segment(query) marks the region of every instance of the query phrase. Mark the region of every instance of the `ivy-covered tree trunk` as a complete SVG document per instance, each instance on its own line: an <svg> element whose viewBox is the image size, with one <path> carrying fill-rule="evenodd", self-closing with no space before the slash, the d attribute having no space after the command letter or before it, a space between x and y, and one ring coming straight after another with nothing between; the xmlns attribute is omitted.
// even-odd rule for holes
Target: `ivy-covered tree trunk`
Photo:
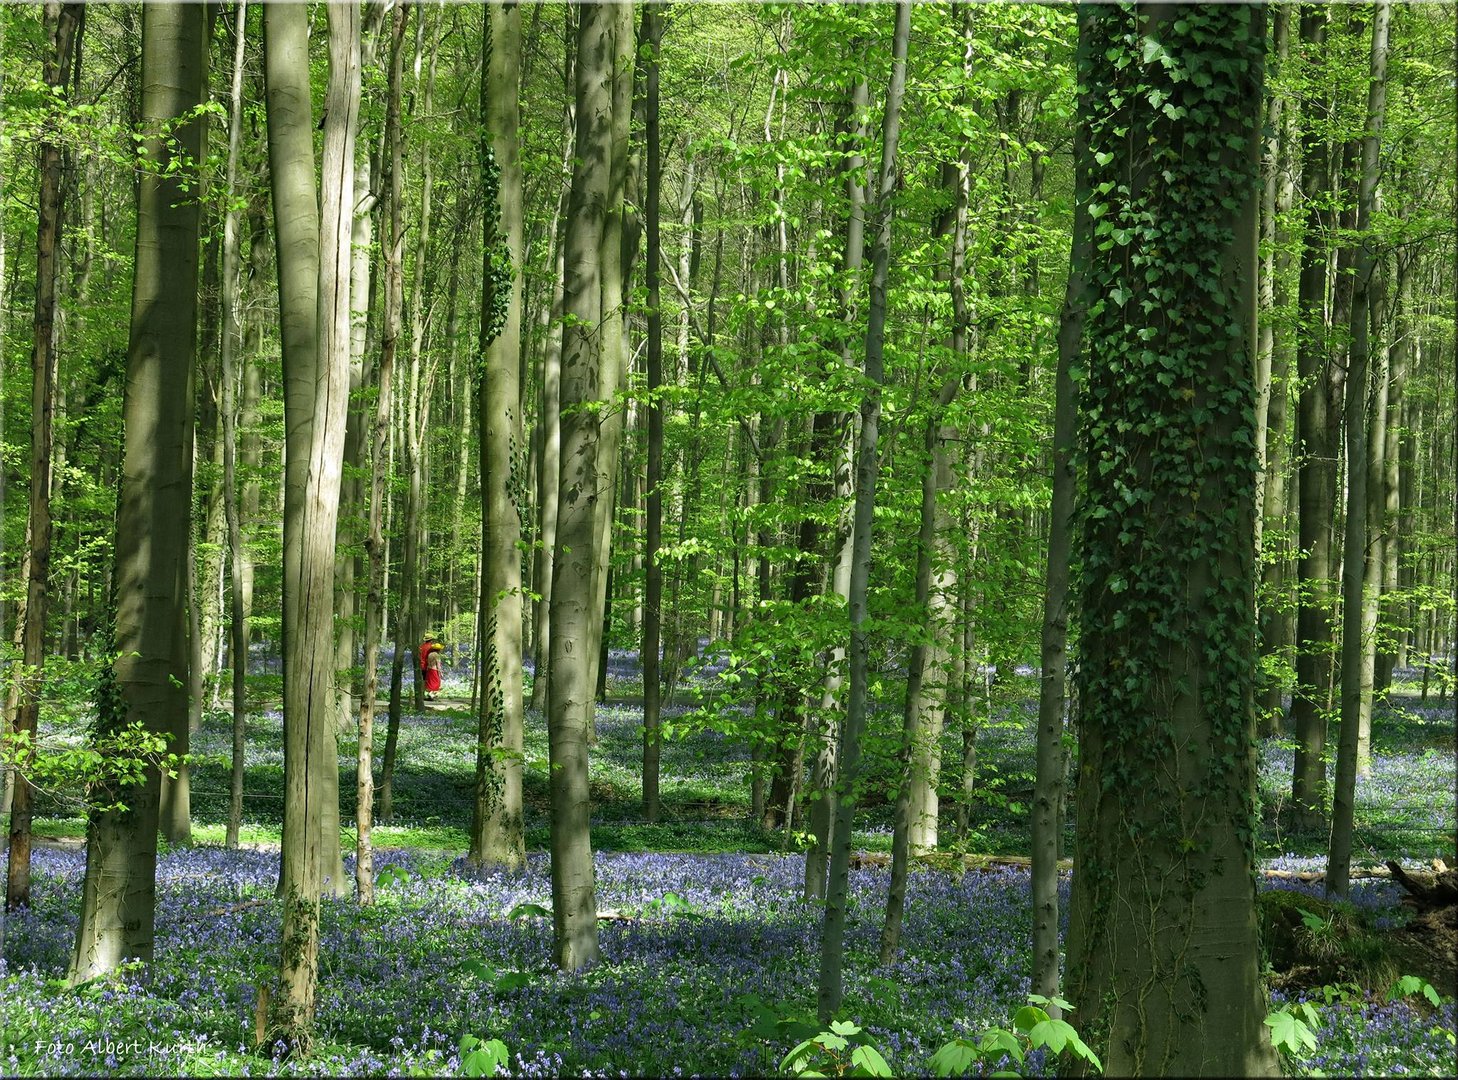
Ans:
<svg viewBox="0 0 1458 1080"><path fill-rule="evenodd" d="M186 195L195 183L206 131L200 117L178 123L206 100L208 17L203 4L147 5L142 12L142 126L147 133L145 165L137 186L137 230L131 323L123 413L124 459L117 511L115 661L98 704L97 733L110 736L129 724L139 724L152 736L185 728L188 708L185 621L188 546L184 524L190 520L192 491L191 433L197 332L199 205ZM81 915L69 976L75 983L100 976L130 958L152 959L160 771L149 765L138 783L102 785L103 798L126 804L91 813Z"/></svg>
<svg viewBox="0 0 1458 1080"><path fill-rule="evenodd" d="M483 568L480 600L484 629L476 770L476 794L467 866L520 868L526 859L522 815L523 702L522 697L521 518L516 496L525 462L520 404L520 365L523 223L522 173L518 149L521 18L520 5L491 5L484 12L480 109L484 120L481 147L486 242L483 271L480 396Z"/></svg>
<svg viewBox="0 0 1458 1080"><path fill-rule="evenodd" d="M1084 1036L1111 1075L1278 1075L1275 1056L1262 1017L1254 880L1254 531L1256 464L1253 441L1260 120L1265 21L1263 6L1149 5L1098 9L1079 55L1092 227L1079 441L1088 498L1082 516L1082 656L1078 679L1081 702L1077 853L1068 941L1068 998L1077 1005Z"/></svg>
<svg viewBox="0 0 1458 1080"><path fill-rule="evenodd" d="M265 67L270 168L276 229L288 456L285 480L283 614L284 692L284 806L280 884L283 905L279 986L270 1006L270 1033L293 1050L304 1054L310 1047L318 963L321 893L327 888L338 889L338 770L334 684L334 562L350 371L350 285L354 154L360 96L360 32L358 4L345 0L328 4L330 70L325 103L321 188L316 188L312 104L308 73L308 14L304 4L276 3L265 8Z"/></svg>
<svg viewBox="0 0 1458 1080"><path fill-rule="evenodd" d="M47 140L40 145L40 180L32 354L32 381L29 500L25 565L25 598L19 622L21 665L14 682L15 704L9 730L33 742L37 732L45 650L47 592L52 533L50 503L57 362L57 282L63 221L62 146ZM12 783L5 907L12 910L29 904L33 787L20 769ZM77 42L84 22L84 4L49 1L44 6L43 25L48 47L43 67L44 82L58 97L58 107L63 107Z"/></svg>

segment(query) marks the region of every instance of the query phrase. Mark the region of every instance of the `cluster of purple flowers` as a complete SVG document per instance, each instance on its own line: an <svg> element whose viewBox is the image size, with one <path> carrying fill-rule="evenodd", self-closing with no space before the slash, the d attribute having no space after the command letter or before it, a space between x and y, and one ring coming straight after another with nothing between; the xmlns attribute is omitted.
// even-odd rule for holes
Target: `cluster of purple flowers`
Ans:
<svg viewBox="0 0 1458 1080"><path fill-rule="evenodd" d="M629 916L600 924L604 963L583 975L565 975L550 966L551 920L507 915L519 904L551 904L547 857L533 853L525 870L468 881L438 870L440 859L382 851L378 868L399 867L408 877L382 887L377 907L362 910L348 899L324 902L317 1020L319 1052L306 1062L282 1061L251 1049L255 1003L278 941L278 908L245 901L270 898L278 871L275 853L200 848L163 855L159 865L157 958L147 982L134 970L80 993L59 987L74 934L82 862L78 852L37 851L36 905L8 923L7 963L0 967L0 1023L16 1045L0 1056L5 1074L80 1075L105 1071L133 1075L214 1071L257 1075L450 1074L462 1035L501 1038L510 1049L516 1075L761 1075L789 1048L748 1033L758 1009L784 1016L813 1017L820 909L800 900L802 862L793 856L622 854L598 856L599 906ZM1027 993L1030 919L1027 872L1006 868L957 876L931 871L911 875L903 957L889 969L874 965L887 873L869 869L852 873L845 1016L856 1019L897 1070L918 1073L942 1041L1005 1022ZM1331 1018L1322 1034L1322 1068L1329 1073L1422 1071L1440 1058L1454 1025L1452 1005L1433 1017L1398 1003ZM1391 904L1386 887L1359 882L1358 903ZM1034 1074L1053 1063L1030 1061Z"/></svg>

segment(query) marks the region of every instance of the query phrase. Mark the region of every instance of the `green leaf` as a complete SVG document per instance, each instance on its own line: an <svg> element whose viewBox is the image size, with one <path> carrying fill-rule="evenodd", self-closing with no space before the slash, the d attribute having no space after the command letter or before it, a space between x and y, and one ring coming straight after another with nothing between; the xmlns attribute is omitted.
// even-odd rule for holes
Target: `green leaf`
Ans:
<svg viewBox="0 0 1458 1080"><path fill-rule="evenodd" d="M947 1043L934 1053L929 1063L934 1074L939 1077L961 1076L968 1072L978 1056L975 1047L966 1040L959 1038Z"/></svg>
<svg viewBox="0 0 1458 1080"><path fill-rule="evenodd" d="M504 1043L497 1039L481 1040L471 1035L465 1035L459 1043L460 1067L462 1075L469 1077L493 1077L507 1064L508 1052Z"/></svg>
<svg viewBox="0 0 1458 1080"><path fill-rule="evenodd" d="M494 986L498 992L507 992L531 985L531 977L528 973L517 971L503 973L496 981Z"/></svg>
<svg viewBox="0 0 1458 1080"><path fill-rule="evenodd" d="M507 914L508 920L515 921L527 918L544 917L550 917L552 913L548 908L536 903L523 902L514 906Z"/></svg>
<svg viewBox="0 0 1458 1080"><path fill-rule="evenodd" d="M889 1065L881 1054L871 1045L860 1045L853 1050L851 1058L852 1065L859 1068L862 1075L873 1077L889 1077L893 1075Z"/></svg>

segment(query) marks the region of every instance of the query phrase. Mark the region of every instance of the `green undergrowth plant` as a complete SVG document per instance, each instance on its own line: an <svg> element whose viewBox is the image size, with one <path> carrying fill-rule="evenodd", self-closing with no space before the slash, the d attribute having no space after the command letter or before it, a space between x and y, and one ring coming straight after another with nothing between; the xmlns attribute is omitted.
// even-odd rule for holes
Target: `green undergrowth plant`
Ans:
<svg viewBox="0 0 1458 1080"><path fill-rule="evenodd" d="M466 1077L494 1077L503 1071L508 1061L508 1049L500 1039L484 1039L468 1034L461 1039L458 1046L459 1064L460 1075Z"/></svg>
<svg viewBox="0 0 1458 1080"><path fill-rule="evenodd" d="M1265 960L1276 974L1278 983L1311 987L1352 983L1369 992L1391 985L1398 973L1386 936L1367 924L1355 906L1341 901L1327 901L1290 890L1274 889L1259 893L1257 906L1261 944Z"/></svg>
<svg viewBox="0 0 1458 1080"><path fill-rule="evenodd" d="M1101 1060L1068 1022L1047 1012L1049 1006L1072 1012L1073 1006L1061 998L1029 994L1027 1004L1016 1010L1008 1027L985 1028L975 1039L958 1036L944 1044L927 1060L926 1071L938 1077L968 1076L976 1067L992 1068L991 1077L1020 1077L1029 1051L1043 1049L1054 1059L1066 1054L1082 1061L1096 1072L1102 1072ZM783 1057L778 1070L789 1075L808 1077L892 1077L889 1064L864 1031L852 1021L835 1020L826 1028L804 1038ZM751 1033L790 1032L805 1023L801 1019L761 1016ZM1014 1068L997 1067L1010 1060Z"/></svg>

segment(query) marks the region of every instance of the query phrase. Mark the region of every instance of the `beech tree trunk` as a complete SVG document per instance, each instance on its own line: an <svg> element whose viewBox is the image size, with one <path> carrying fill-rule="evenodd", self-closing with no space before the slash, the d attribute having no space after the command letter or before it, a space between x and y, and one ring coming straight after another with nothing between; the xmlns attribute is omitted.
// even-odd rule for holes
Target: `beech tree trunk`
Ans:
<svg viewBox="0 0 1458 1080"><path fill-rule="evenodd" d="M1370 665L1363 665L1369 647L1364 639L1364 565L1368 559L1368 434L1367 430L1372 287L1376 269L1375 238L1371 232L1378 183L1381 136L1385 116L1387 55L1391 8L1390 0L1377 0L1372 23L1366 128L1362 142L1362 160L1356 228L1359 241L1353 309L1352 336L1346 384L1345 425L1347 453L1347 500L1343 558L1341 685L1341 725L1333 789L1333 813L1326 879L1327 895L1345 898L1348 892L1353 835L1355 781L1360 768L1359 746L1364 687L1370 695Z"/></svg>
<svg viewBox="0 0 1458 1080"><path fill-rule="evenodd" d="M57 276L64 212L62 201L63 148L57 143L43 142L40 147L40 182L36 258L36 281L31 361L32 377L29 504L25 566L25 602L18 622L22 664L15 677L16 697L10 728L17 735L35 740L43 678L48 578L51 549L51 519L50 500L57 358L56 344ZM13 779L5 901L6 911L29 905L31 836L33 789L22 768ZM45 85L64 99L84 20L84 4L49 1L44 5L43 26L48 45L42 71Z"/></svg>
<svg viewBox="0 0 1458 1080"><path fill-rule="evenodd" d="M516 870L526 862L521 802L524 717L522 676L521 515L513 495L525 461L520 396L523 218L522 173L518 150L521 17L519 4L489 6L483 28L481 93L484 226L486 237L483 273L481 352L486 361L479 389L482 494L482 690L479 704L475 802L467 868L498 866Z"/></svg>
<svg viewBox="0 0 1458 1080"><path fill-rule="evenodd" d="M370 455L371 473L367 540L367 584L364 633L364 681L358 724L356 832L357 836L356 893L361 905L374 903L373 857L371 835L374 796L373 761L374 722L379 688L379 649L385 617L387 553L384 527L394 366L402 317L402 202L403 186L400 117L404 38L410 7L398 4L393 15L384 139L385 152L389 157L388 224L383 246L384 312Z"/></svg>
<svg viewBox="0 0 1458 1080"><path fill-rule="evenodd" d="M203 4L147 5L142 12L142 125L153 135L144 143L148 164L137 185L137 233L126 392L123 406L124 462L117 512L115 662L105 680L96 730L109 736L128 723L139 723L151 734L165 734L187 726L188 665L185 635L188 573L186 532L177 526L190 520L192 492L191 436L197 332L199 205L188 197L204 145L205 125L198 119L177 123L205 100L209 19ZM140 785L106 787L102 797L128 807L94 812L89 819L81 918L69 972L73 983L104 975L128 958L152 959L160 770L150 765Z"/></svg>
<svg viewBox="0 0 1458 1080"><path fill-rule="evenodd" d="M815 742L809 824L812 841L806 853L804 892L805 899L823 899L826 893L837 796L836 759L841 727L836 714L846 648L838 645L827 658L819 715L824 718ZM840 128L842 139L849 144L841 171L848 205L843 253L844 278L839 297L842 328L841 358L848 367L852 362L851 338L855 317L857 283L864 260L865 192L865 159L862 147L867 137L866 116L869 105L869 88L866 79L857 79L851 86ZM831 543L829 586L834 595L848 602L853 538L851 515L853 464L851 446L852 425L850 415L834 415L830 434L831 440L825 463L836 505L841 508Z"/></svg>
<svg viewBox="0 0 1458 1080"><path fill-rule="evenodd" d="M595 590L596 502L612 494L599 475L599 412L583 406L601 400L604 235L612 185L614 74L619 17L612 4L592 3L581 6L576 55L576 138L565 252L563 355L561 381L561 470L550 611L550 688L548 706L551 865L555 962L566 971L595 965L599 957L596 920L595 877L589 830L588 743L594 705L595 647L602 617Z"/></svg>
<svg viewBox="0 0 1458 1080"><path fill-rule="evenodd" d="M246 727L246 684L249 630L243 587L245 557L237 490L237 397L236 346L238 334L240 211L231 204L236 192L242 133L242 83L246 50L247 0L239 0L233 16L233 64L231 84L225 190L230 203L224 218L222 269L220 364L223 437L223 492L229 556L230 592L230 639L232 698L232 732L229 811L224 847L237 849L241 829Z"/></svg>
<svg viewBox="0 0 1458 1080"><path fill-rule="evenodd" d="M320 897L325 888L339 888L338 771L334 685L334 562L350 371L350 288L354 153L360 96L360 32L358 4L346 0L329 4L329 79L326 91L321 189L315 189L312 104L308 76L308 14L304 4L274 3L265 8L265 68L270 167L278 251L280 322L282 329L287 450L285 484L283 609L285 781L280 886L283 902L280 985L270 1004L270 1035L302 1055L310 1048L318 964Z"/></svg>
<svg viewBox="0 0 1458 1080"><path fill-rule="evenodd" d="M1254 888L1255 688L1254 525L1257 464L1253 439L1260 131L1265 27L1263 7L1139 5L1091 13L1080 58L1080 122L1086 132L1094 243L1088 266L1087 363L1078 436L1086 465L1087 509L1082 516L1082 583L1077 844L1069 924L1067 998L1078 1007L1079 1029L1110 1075L1280 1075L1263 1014ZM1180 222L1163 236L1142 232L1136 221ZM1158 92L1179 105L1170 111L1148 108L1144 96ZM1168 306L1144 313L1141 295Z"/></svg>
<svg viewBox="0 0 1458 1080"><path fill-rule="evenodd" d="M1041 667L1034 792L1032 803L1031 888L1033 923L1031 991L1053 999L1059 992L1058 850L1061 837L1065 760L1063 745L1067 699L1067 640L1073 505L1077 486L1073 460L1077 430L1076 396L1072 373L1081 349L1083 324L1087 308L1086 273L1091 253L1085 134L1080 124L1074 132L1074 217L1070 268L1059 326L1052 451L1052 487L1040 654ZM1079 47L1087 50L1088 9L1080 9Z"/></svg>
<svg viewBox="0 0 1458 1080"><path fill-rule="evenodd" d="M655 823L660 812L661 698L660 648L661 644L662 570L658 560L662 529L663 436L663 406L658 394L662 383L662 322L659 263L661 256L660 217L662 158L659 117L659 72L662 26L655 5L644 4L641 37L649 50L646 61L646 204L644 211L646 230L647 343L646 348L647 442L644 559L645 580L641 653L644 705L642 804L646 821Z"/></svg>
<svg viewBox="0 0 1458 1080"><path fill-rule="evenodd" d="M898 0L895 7L891 76L885 100L877 205L877 230L872 249L872 270L866 339L865 389L861 410L861 429L857 449L853 548L849 597L850 630L848 702L837 762L841 793L835 812L818 982L818 1011L821 1022L827 1024L840 1007L848 899L848 872L859 766L860 744L868 704L869 644L866 622L875 488L879 466L878 443L884 364L887 293L901 104L905 89L910 17L910 0Z"/></svg>
<svg viewBox="0 0 1458 1080"><path fill-rule="evenodd" d="M1296 683L1292 706L1292 723L1297 744L1292 786L1293 826L1311 830L1325 820L1326 776L1324 760L1327 726L1325 707L1331 668L1332 623L1329 598L1333 585L1331 548L1336 484L1334 449L1328 440L1329 416L1333 409L1326 317L1328 254L1334 215L1327 205L1332 153L1322 134L1308 130L1303 137L1302 189L1307 211L1298 296L1299 326L1297 364L1300 383L1296 435L1299 518L1297 578ZM1303 46L1318 57L1325 56L1328 12L1315 6L1302 9L1300 30ZM1315 116L1323 104L1313 96L1303 102L1303 113Z"/></svg>

